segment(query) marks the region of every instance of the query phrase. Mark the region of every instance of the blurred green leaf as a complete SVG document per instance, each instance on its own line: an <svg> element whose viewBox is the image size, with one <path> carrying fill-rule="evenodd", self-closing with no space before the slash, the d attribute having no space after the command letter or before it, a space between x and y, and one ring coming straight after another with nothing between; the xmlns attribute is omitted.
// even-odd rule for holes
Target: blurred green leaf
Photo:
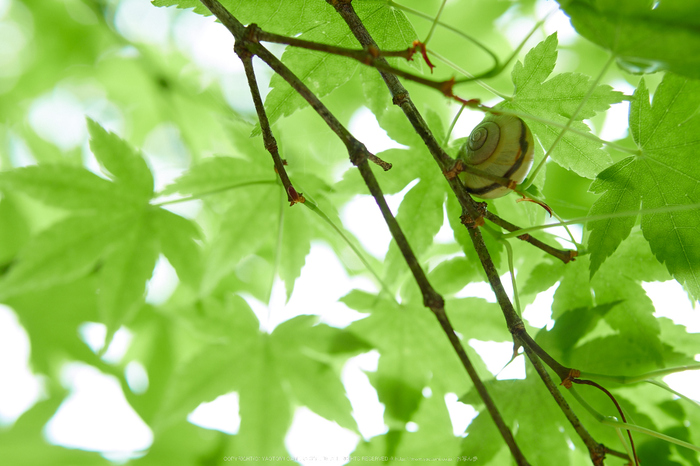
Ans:
<svg viewBox="0 0 700 466"><path fill-rule="evenodd" d="M581 35L613 53L617 58L618 64L631 73L652 73L659 70L667 70L696 79L700 78L700 22L698 18L700 14L700 5L682 0L663 1L658 3L627 0L612 3L599 0L559 0L564 10L571 18L572 24Z"/></svg>

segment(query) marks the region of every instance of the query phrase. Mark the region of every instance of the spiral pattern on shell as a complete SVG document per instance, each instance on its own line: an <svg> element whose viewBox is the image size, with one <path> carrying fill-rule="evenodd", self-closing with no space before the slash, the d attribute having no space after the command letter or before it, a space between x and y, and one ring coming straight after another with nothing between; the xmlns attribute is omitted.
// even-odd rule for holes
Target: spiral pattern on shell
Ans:
<svg viewBox="0 0 700 466"><path fill-rule="evenodd" d="M534 158L534 139L529 129L522 119L514 116L489 114L484 119L472 132L468 140L460 150L459 157L466 165L467 171L461 173L460 176L468 192L476 196L486 199L491 199L501 197L509 193L510 189L495 181L470 173L468 168L473 168L520 183L524 180L532 165Z"/></svg>

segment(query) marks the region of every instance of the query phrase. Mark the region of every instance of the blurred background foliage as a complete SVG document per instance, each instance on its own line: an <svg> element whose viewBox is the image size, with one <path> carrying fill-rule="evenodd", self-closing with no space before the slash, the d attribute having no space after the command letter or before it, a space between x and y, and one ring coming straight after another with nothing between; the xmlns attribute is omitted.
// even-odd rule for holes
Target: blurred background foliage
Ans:
<svg viewBox="0 0 700 466"><path fill-rule="evenodd" d="M360 224L371 221L375 206L365 203L353 218L350 205L368 193L342 145L313 112L289 95L283 83L258 62L255 67L276 121L274 131L295 186L317 205L324 218L299 205L290 210L259 136L247 84L227 31L187 10L152 6L147 0L0 0L0 171L35 165L82 167L106 179L103 158L90 144L86 116L113 132L145 159L155 181L151 204L172 210L192 231L186 238L191 255L168 254L167 226L161 226L157 271L134 286L137 297L117 325L99 312L99 300L114 290L102 280L113 258L106 253L82 276L2 295L3 311L15 317L28 339L35 394L23 409L0 418L0 456L7 465L154 464L215 465L235 456L285 456L296 451L288 432L301 406L352 433L350 443L331 452L376 457L477 457L482 464L508 464L508 453L488 416L477 415L464 438L466 411L450 411L456 405L483 408L433 316L426 309L398 251L381 224L368 237L383 242L376 253ZM431 280L447 299L447 309L463 341L511 342L497 305L463 291L466 285L485 281L453 200L424 146L392 102L375 70L313 52L271 47L278 56L305 75L334 114L395 168L379 180ZM522 242L512 242L523 309L544 292L554 293L551 322L528 329L562 363L615 375L634 375L661 367L693 363L700 339L669 319L658 318L641 282L671 280L637 229L590 282L587 256L563 267ZM535 376L499 381L470 346L477 366L532 464L589 464L585 450ZM75 368L106 374L143 427L128 452L61 440L63 425L52 428L63 405L76 395ZM466 31L504 61L538 21L559 7L551 1L463 1L447 3L441 20ZM40 235L73 214L68 209L0 184L0 274L7 275ZM696 444L700 443L698 406L676 400L653 386L611 386L634 422ZM324 0L286 3L292 13L302 4L310 10L294 15L265 16L277 2L224 2L240 12L242 21L256 21L270 31L353 46L344 25ZM378 0L354 1L381 47L399 49L428 34L432 22ZM519 57L556 30L560 39L555 73L565 71L597 76L607 58L606 52L575 34L559 11L529 40ZM553 209L566 219L587 215L598 196L588 192L589 180L549 162L542 191ZM367 353L380 356L374 368L364 369L383 409L381 431L368 435L343 373L347 361ZM295 283L301 283L312 251L320 245L333 252L347 282L339 304L328 308L322 298L327 265L318 265L308 294L293 310ZM494 62L483 50L448 29L438 27L429 48L474 75L489 69ZM444 139L458 107L430 89L404 83L435 134ZM235 391L240 404L227 421L237 424L229 433L196 425L187 418L200 404ZM699 465L697 455L649 437L636 436L642 464ZM544 211L509 196L490 207L521 227L545 222ZM600 425L570 398L577 412L598 441L622 450L615 430ZM640 78L615 68L603 80L630 96ZM457 87L459 95L493 104L501 101L489 89L470 84ZM501 94L512 95L511 63L487 84ZM627 119L625 108L594 117L588 122L599 135L607 122ZM451 140L466 136L483 115L471 111L458 122ZM404 0L400 4L433 16L441 6L439 0ZM502 274L509 270L504 246L489 237L486 241ZM394 142L373 148L373 117ZM586 392L585 397L601 412L614 415L608 400ZM433 78L448 79L455 71L440 63ZM633 146L625 130L605 137ZM396 65L427 74L419 60ZM646 86L654 90L663 75L646 75ZM311 438L311 455L323 449ZM178 3L184 9L200 3L189 0ZM539 235L556 246L555 234ZM614 162L625 155L609 150Z"/></svg>

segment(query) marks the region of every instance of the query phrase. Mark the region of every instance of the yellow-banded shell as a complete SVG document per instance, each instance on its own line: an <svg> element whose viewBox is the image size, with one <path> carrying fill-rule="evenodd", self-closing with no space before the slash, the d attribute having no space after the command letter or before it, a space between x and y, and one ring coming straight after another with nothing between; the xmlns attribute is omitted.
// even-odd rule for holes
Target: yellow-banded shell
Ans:
<svg viewBox="0 0 700 466"><path fill-rule="evenodd" d="M481 123L474 128L468 140L460 150L458 157L463 161L466 166L467 171L461 173L460 176L468 192L480 198L491 199L504 196L512 190L496 182L468 172L470 166L497 176L507 178L517 183L521 183L525 178L531 167L534 159L534 140L530 130L521 118L513 116L488 114Z"/></svg>

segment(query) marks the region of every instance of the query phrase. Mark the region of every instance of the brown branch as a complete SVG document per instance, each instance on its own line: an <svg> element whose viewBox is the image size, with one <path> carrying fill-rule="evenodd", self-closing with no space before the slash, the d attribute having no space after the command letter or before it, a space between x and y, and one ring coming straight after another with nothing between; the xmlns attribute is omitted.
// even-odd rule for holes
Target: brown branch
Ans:
<svg viewBox="0 0 700 466"><path fill-rule="evenodd" d="M561 250L548 245L528 234L524 234L517 237L517 238L527 242L547 253L563 261L565 264L575 259L577 255L577 251L573 250ZM519 230L521 228L509 222L490 212L486 212L485 218L495 224L511 232Z"/></svg>
<svg viewBox="0 0 700 466"><path fill-rule="evenodd" d="M445 175L447 181L455 194L465 208L465 214L474 224L478 224L481 217L476 204L467 194L458 178L447 175L454 167L455 161L445 153L410 99L407 91L393 74L380 71L382 77L392 93L394 103L402 108L416 131L421 137ZM472 374L471 364L468 359L445 314L444 307L437 309L431 308L440 322L445 332L452 343L479 392L500 432L507 444L514 458L518 464L528 464L511 433L494 405L490 406L486 399L491 400L484 387L483 392L478 388L482 384L476 373ZM362 46L367 47L378 47L353 9L350 0L327 0L344 19ZM506 316L510 328L514 326L524 327L514 310L511 314ZM469 228L470 234L476 234L480 236L480 231L475 228ZM385 59L379 56L376 61L380 62ZM497 283L501 286L500 281L496 275Z"/></svg>
<svg viewBox="0 0 700 466"><path fill-rule="evenodd" d="M312 91L278 59L255 39L255 31L258 27L249 30L226 10L218 0L200 0L233 35L239 48L245 49L252 55L256 55L285 80L306 100L344 144L350 153L356 153L359 145L365 150L358 151L367 155L368 159L380 165L383 169L388 170L392 165L367 152L363 144L356 139L352 135L322 103Z"/></svg>
<svg viewBox="0 0 700 466"><path fill-rule="evenodd" d="M243 64L258 117L261 127L265 148L270 152L275 166L275 170L280 178L287 194L287 199L291 206L299 202L304 203L305 199L302 193L298 193L291 183L285 168L284 163L279 154L277 143L272 133L260 93L255 74L252 61L252 56L248 50L241 46L239 41L235 41L234 50L241 60Z"/></svg>
<svg viewBox="0 0 700 466"><path fill-rule="evenodd" d="M403 255L422 293L424 303L435 315L466 370L492 418L519 465L525 465L529 464L520 450L510 430L503 419L465 351L459 338L456 334L445 311L443 298L434 289L428 280L399 225L389 208L375 177L365 159L360 158L361 162L357 165L364 180L377 203L396 243Z"/></svg>
<svg viewBox="0 0 700 466"><path fill-rule="evenodd" d="M378 205L392 234L408 265L423 295L424 302L435 314L446 333L505 440L518 464L523 465L528 464L483 384L454 331L444 310L444 300L429 283L398 223L391 213L375 177L366 161L373 157L363 144L354 138L297 76L293 74L290 70L260 44L254 40L254 36L237 20L216 0L200 0L230 30L238 42L242 42L238 47L244 47L249 53L257 55L294 88L309 103L346 145L352 162L357 166L370 191Z"/></svg>
<svg viewBox="0 0 700 466"><path fill-rule="evenodd" d="M255 28L255 37L258 41L275 43L338 55L353 59L367 65L371 66L374 59L379 56L404 58L408 61L412 60L414 55L419 47L415 46L402 50L394 51L382 51L373 47L368 47L362 50L336 46L297 38L280 35L262 30L255 24L250 24L248 28Z"/></svg>
<svg viewBox="0 0 700 466"><path fill-rule="evenodd" d="M611 449L607 447L603 446L605 454L609 454L609 455L621 458L629 461L630 459L629 455L628 454L624 452L620 452L616 450Z"/></svg>
<svg viewBox="0 0 700 466"><path fill-rule="evenodd" d="M555 361L528 335L520 318L515 311L506 293L478 228L482 218L473 199L467 195L458 177L453 176L456 162L448 156L440 146L411 100L408 93L395 75L379 71L392 94L394 104L401 107L414 129L422 139L440 167L448 183L463 209L462 219L467 228L480 260L505 317L509 329L514 336L514 341L523 341L527 345L528 355L541 354L560 376L567 377L571 371ZM343 18L357 39L363 47L377 46L351 5L352 0L327 0ZM590 444L590 436L580 423L575 428L586 444ZM555 398L569 420L573 412L567 404L562 404ZM596 452L588 447L592 458L597 456ZM382 61L383 57L378 57L376 61Z"/></svg>
<svg viewBox="0 0 700 466"><path fill-rule="evenodd" d="M606 450L604 446L596 441L583 426L549 375L546 369L538 357L528 345L522 344L531 362L547 389L560 407L572 426L584 442L589 450L589 454L594 465L602 465L605 457Z"/></svg>
<svg viewBox="0 0 700 466"><path fill-rule="evenodd" d="M404 58L408 61L412 60L415 53L419 51L432 71L434 66L429 59L424 45L420 41L415 41L412 46L404 50L392 51L381 51L376 45L368 45L362 50L353 49L275 34L261 30L254 23L248 27L256 29L251 37L258 41L277 43L317 51L338 55L353 59L365 65L374 67L383 72L390 73L421 84L436 90L446 96L473 107L478 106L478 101L472 101L461 99L453 93L453 87L458 82L463 83L465 79L457 81L453 78L438 81L425 78L389 65L385 60L378 58L389 57L395 57ZM466 78L467 82L484 76Z"/></svg>

